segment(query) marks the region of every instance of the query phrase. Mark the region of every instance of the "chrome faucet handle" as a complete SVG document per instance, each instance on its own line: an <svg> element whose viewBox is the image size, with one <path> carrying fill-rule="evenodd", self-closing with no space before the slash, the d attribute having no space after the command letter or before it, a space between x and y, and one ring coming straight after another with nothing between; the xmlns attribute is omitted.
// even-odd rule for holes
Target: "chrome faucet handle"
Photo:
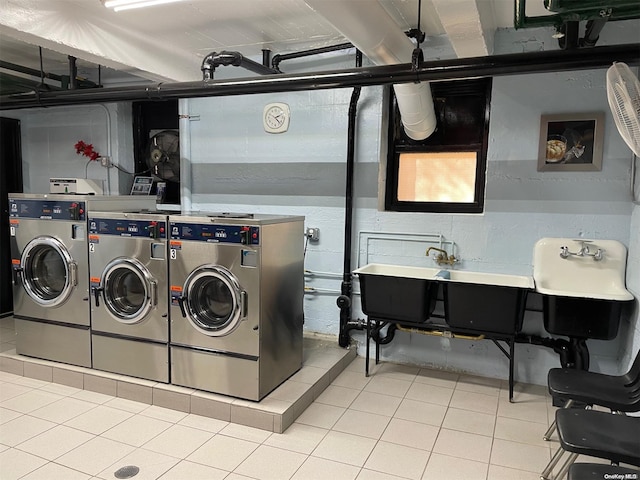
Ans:
<svg viewBox="0 0 640 480"><path fill-rule="evenodd" d="M603 259L604 250L598 248L595 253L590 253L589 243L592 243L592 241L586 240L574 240L581 243L581 248L576 252L570 252L567 246L560 246L560 254L561 258L567 258L570 256L574 256L583 257L588 256L593 257L595 261L599 261Z"/></svg>

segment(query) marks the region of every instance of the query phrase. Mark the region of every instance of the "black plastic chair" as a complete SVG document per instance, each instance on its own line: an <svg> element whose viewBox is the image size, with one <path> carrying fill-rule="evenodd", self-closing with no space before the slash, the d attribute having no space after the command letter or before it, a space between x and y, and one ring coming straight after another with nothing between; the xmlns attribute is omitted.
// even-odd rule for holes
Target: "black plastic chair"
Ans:
<svg viewBox="0 0 640 480"><path fill-rule="evenodd" d="M562 479L579 455L585 455L605 459L616 465L622 463L636 466L640 466L640 417L626 416L591 410L573 409L561 409L556 412L556 418L560 447L551 460L541 475L541 479L547 479L565 451L571 453L554 478Z"/></svg>
<svg viewBox="0 0 640 480"><path fill-rule="evenodd" d="M597 405L607 408L614 412L622 413L640 411L640 349L629 371L625 375L614 376L581 370L566 368L555 368L548 371L548 390L554 398L566 401L564 408L569 408L577 402L590 406ZM556 425L554 421L542 437L548 441L555 430Z"/></svg>
<svg viewBox="0 0 640 480"><path fill-rule="evenodd" d="M640 470L617 466L612 465L589 463L575 463L569 468L567 480L602 480L606 478L633 479L640 479Z"/></svg>

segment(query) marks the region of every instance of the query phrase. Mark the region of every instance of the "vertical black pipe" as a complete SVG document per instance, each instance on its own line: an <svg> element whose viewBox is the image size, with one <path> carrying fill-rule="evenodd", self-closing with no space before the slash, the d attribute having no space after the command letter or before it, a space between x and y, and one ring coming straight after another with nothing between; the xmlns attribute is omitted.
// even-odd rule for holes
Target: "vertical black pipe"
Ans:
<svg viewBox="0 0 640 480"><path fill-rule="evenodd" d="M267 49L262 49L262 62L263 66L268 67L270 66L271 54L271 50Z"/></svg>
<svg viewBox="0 0 640 480"><path fill-rule="evenodd" d="M43 64L42 47L39 47L39 51L40 69L40 78L41 82L40 86L43 87L44 87L44 73Z"/></svg>
<svg viewBox="0 0 640 480"><path fill-rule="evenodd" d="M76 57L72 56L68 56L69 65L70 87L70 88L74 90L78 88L77 73Z"/></svg>
<svg viewBox="0 0 640 480"><path fill-rule="evenodd" d="M607 23L608 17L592 20L587 21L585 33L583 40L582 38L579 46L584 47L594 47L599 39L599 36L602 30Z"/></svg>
<svg viewBox="0 0 640 480"><path fill-rule="evenodd" d="M564 36L559 38L558 41L559 47L564 50L576 50L579 46L579 21L566 21L560 29L560 33L564 33Z"/></svg>
<svg viewBox="0 0 640 480"><path fill-rule="evenodd" d="M341 298L337 301L340 308L340 322L339 345L346 348L350 343L349 333L349 324L351 317L352 279L351 269L353 214L353 198L355 155L356 124L357 116L357 105L362 87L356 86L353 90L351 97L348 114L348 135L346 168L345 209L344 254L343 279L341 285ZM358 50L356 54L356 67L362 67L362 53Z"/></svg>

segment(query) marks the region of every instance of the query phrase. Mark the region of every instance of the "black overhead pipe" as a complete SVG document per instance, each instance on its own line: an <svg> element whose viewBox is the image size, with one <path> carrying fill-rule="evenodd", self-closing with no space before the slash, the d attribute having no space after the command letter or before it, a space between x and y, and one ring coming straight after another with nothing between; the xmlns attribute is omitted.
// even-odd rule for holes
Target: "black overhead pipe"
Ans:
<svg viewBox="0 0 640 480"><path fill-rule="evenodd" d="M223 51L219 52L212 52L205 57L202 62L201 67L203 75L203 81L208 81L214 79L214 72L217 67L221 65L226 66L239 66L258 74L266 75L279 73L279 72L259 63L244 57L240 52L234 51Z"/></svg>
<svg viewBox="0 0 640 480"><path fill-rule="evenodd" d="M272 59L271 63L274 70L281 72L279 65L282 61L309 56L347 49L354 48L353 44L349 42L323 47L306 50L284 54L276 54Z"/></svg>
<svg viewBox="0 0 640 480"><path fill-rule="evenodd" d="M340 347L347 347L350 341L348 332L352 329L362 327L348 324L351 320L352 285L351 263L353 226L353 199L354 181L357 105L362 88L358 86L353 89L350 101L348 113L347 152L345 192L345 217L343 279L341 285L341 294L337 300L337 304L340 309L340 322L339 343ZM362 67L362 53L358 50L356 54L356 67Z"/></svg>
<svg viewBox="0 0 640 480"><path fill-rule="evenodd" d="M65 89L70 79L68 76L54 74L31 68L9 62L0 59L0 68L1 68L28 75L34 77L38 77L43 85L46 87L44 80L47 79L59 82ZM88 80L78 79L78 86L81 88L97 87L98 85Z"/></svg>
<svg viewBox="0 0 640 480"><path fill-rule="evenodd" d="M161 83L146 87L134 86L52 92L37 92L0 96L0 110L108 102L148 100L164 100L184 98L240 95L354 87L427 81L448 80L473 77L510 75L602 68L610 66L614 61L635 65L640 64L640 44L605 46L570 51L560 50L423 62L415 70L411 63L395 65L364 67L327 72L270 75L266 77L260 77L202 82Z"/></svg>

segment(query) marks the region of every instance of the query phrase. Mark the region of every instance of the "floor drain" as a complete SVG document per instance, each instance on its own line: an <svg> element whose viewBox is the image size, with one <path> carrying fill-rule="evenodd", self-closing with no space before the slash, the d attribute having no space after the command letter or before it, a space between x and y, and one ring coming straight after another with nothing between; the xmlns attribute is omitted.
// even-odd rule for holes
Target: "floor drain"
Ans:
<svg viewBox="0 0 640 480"><path fill-rule="evenodd" d="M130 465L126 466L120 468L114 472L114 476L119 479L128 479L133 477L137 475L140 470L137 466Z"/></svg>

